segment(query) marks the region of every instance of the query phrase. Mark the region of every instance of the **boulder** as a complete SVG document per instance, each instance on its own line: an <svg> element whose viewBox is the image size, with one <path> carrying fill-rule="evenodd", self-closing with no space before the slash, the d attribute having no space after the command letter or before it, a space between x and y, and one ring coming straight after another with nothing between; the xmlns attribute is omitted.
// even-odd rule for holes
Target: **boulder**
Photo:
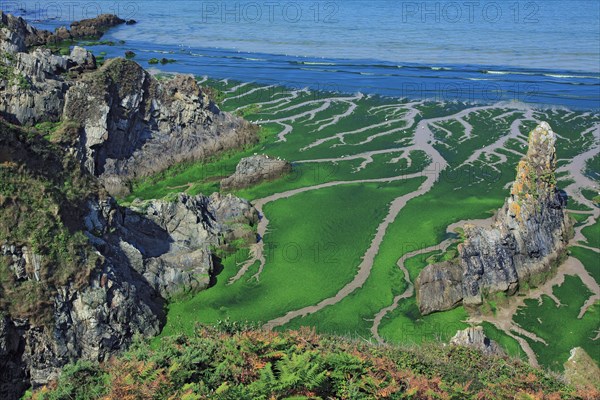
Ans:
<svg viewBox="0 0 600 400"><path fill-rule="evenodd" d="M95 70L97 65L96 60L93 54L85 49L75 45L73 49L72 49L68 59L77 67L81 70Z"/></svg>
<svg viewBox="0 0 600 400"><path fill-rule="evenodd" d="M229 177L221 180L221 190L231 190L243 188L255 185L261 182L278 178L290 172L291 170L291 164L284 160L263 155L257 155L246 158L243 158L237 165L235 173Z"/></svg>
<svg viewBox="0 0 600 400"><path fill-rule="evenodd" d="M482 352L487 355L504 356L506 355L505 351L494 341L486 337L482 326L477 326L473 327L470 327L464 330L459 330L456 334L450 341L451 345L474 348Z"/></svg>
<svg viewBox="0 0 600 400"><path fill-rule="evenodd" d="M450 309L459 305L463 298L462 291L462 277L463 271L461 266L455 263L447 262L437 264L429 265L420 273L415 283L415 287L421 313L425 315L437 311Z"/></svg>

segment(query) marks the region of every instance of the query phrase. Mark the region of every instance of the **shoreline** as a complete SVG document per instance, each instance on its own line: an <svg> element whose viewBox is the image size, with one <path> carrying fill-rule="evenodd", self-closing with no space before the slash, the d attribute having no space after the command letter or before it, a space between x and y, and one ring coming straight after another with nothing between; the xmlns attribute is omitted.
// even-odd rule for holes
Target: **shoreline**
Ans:
<svg viewBox="0 0 600 400"><path fill-rule="evenodd" d="M566 69L548 69L485 64L423 64L407 62L400 63L373 59L299 56L273 53L251 52L225 48L193 47L180 45L158 44L136 40L122 42L123 32L136 29L135 25L113 27L105 33L100 44L84 46L90 51L105 58L123 57L128 50L137 54L133 59L144 68L166 74L192 74L197 77L207 76L215 80L227 79L232 81L284 87L299 90L308 89L315 92L332 92L351 95L359 93L369 96L427 102L460 102L476 105L490 105L503 102L522 103L530 107L544 109L557 107L580 111L600 112L600 99L596 98L600 86L600 71L578 71ZM162 65L149 64L150 59L164 57L175 61ZM47 24L29 21L25 16L26 21L41 29L48 28Z"/></svg>
<svg viewBox="0 0 600 400"><path fill-rule="evenodd" d="M155 46L144 43L127 42L121 46L116 40L113 46L88 46L88 50L95 52L105 52L107 58L124 56L125 51L134 51L138 55L133 59L145 68L156 69L162 73L171 74L183 73L209 77L215 80L226 80L238 82L250 82L262 85L280 86L297 90L308 89L315 92L332 92L348 95L361 94L391 99L404 99L412 101L461 102L478 105L488 105L502 102L523 103L532 107L549 108L558 107L570 110L600 112L600 102L597 98L597 92L600 88L600 73L553 70L516 69L502 66L457 65L441 67L415 64L397 65L371 60L323 59L272 54L238 52L234 50L201 48L184 50L180 47ZM177 60L173 63L157 66L148 64L148 60L163 57ZM111 30L104 37L111 40Z"/></svg>

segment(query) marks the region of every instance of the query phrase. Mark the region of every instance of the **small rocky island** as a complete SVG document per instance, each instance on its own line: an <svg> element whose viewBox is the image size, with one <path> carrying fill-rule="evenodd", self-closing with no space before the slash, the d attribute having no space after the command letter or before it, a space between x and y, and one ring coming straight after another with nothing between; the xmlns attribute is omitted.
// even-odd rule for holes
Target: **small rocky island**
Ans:
<svg viewBox="0 0 600 400"><path fill-rule="evenodd" d="M512 186L510 196L497 214L492 228L484 229L469 225L464 226L465 241L458 246L458 257L453 260L427 266L420 274L416 282L417 299L420 311L424 315L453 308L461 304L474 310L483 303L486 295L502 292L512 296L524 284L536 285L546 280L563 257L572 231L572 225L566 210L566 199L556 186L556 153L555 149L556 135L547 123L542 123L530 133L527 154L518 164L516 178Z"/></svg>

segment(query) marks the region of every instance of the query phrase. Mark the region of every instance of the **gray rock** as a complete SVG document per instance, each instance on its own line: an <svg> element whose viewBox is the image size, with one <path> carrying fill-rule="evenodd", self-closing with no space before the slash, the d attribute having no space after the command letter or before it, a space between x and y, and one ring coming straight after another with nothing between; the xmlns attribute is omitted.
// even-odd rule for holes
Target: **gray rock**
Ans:
<svg viewBox="0 0 600 400"><path fill-rule="evenodd" d="M476 326L474 327L470 327L464 330L458 330L456 334L450 341L451 345L474 348L482 352L487 355L504 356L506 355L505 351L494 341L485 336L484 331L482 326Z"/></svg>
<svg viewBox="0 0 600 400"><path fill-rule="evenodd" d="M63 365L79 359L103 360L128 346L135 335L150 336L158 334L165 322L164 308L166 300L181 293L193 292L208 287L213 269L213 251L239 239L252 241L256 238L251 226L258 220L256 211L248 202L230 195L194 196L181 195L175 202L159 201L139 202L131 209L121 207L101 190L85 200L87 212L80 227L97 251L98 259L86 285L69 284L55 289L53 326L31 326L27 320L0 316L0 399L18 398L29 383L36 387L56 377ZM52 55L49 51L40 49L28 53L26 48L71 35L65 28L53 34L37 31L19 18L1 14L0 47L10 53L0 60L9 69L11 78L0 82L0 116L17 124L31 125L44 121L58 121L64 118L73 129L74 143L65 143L70 154L77 154L86 168L101 179L111 193L125 193L130 180L157 172L177 162L202 158L222 150L244 145L256 140L255 128L241 119L220 111L208 98L191 76L180 76L161 84L135 63L122 60L108 61L101 70L94 70L93 55L77 47L66 57ZM7 259L18 280L33 279L44 280L40 275L41 257L23 244L5 242L1 248L2 256ZM102 31L116 19L110 18L78 25L76 32ZM16 153L17 138L11 138L15 157L30 157L28 152ZM76 82L67 77L69 71L82 72ZM33 164L48 167L45 159L28 159Z"/></svg>
<svg viewBox="0 0 600 400"><path fill-rule="evenodd" d="M524 283L535 285L546 279L552 269L565 251L572 228L566 209L566 202L555 185L556 154L555 147L556 135L547 123L542 123L530 133L528 154L518 165L516 181L512 184L511 194L497 214L493 226L487 230L465 225L466 241L458 246L458 261L462 270L462 304L468 307L475 308L482 304L484 293L504 292L510 296ZM423 269L418 281L428 283L418 291L417 301L422 314L453 308L456 304L457 283L447 279L439 271L444 269L444 265L433 265Z"/></svg>
<svg viewBox="0 0 600 400"><path fill-rule="evenodd" d="M419 275L415 283L415 287L421 313L425 315L440 310L444 310L453 308L460 304L463 298L462 291L462 279L463 271L461 266L457 264L449 262L430 265L423 269Z"/></svg>
<svg viewBox="0 0 600 400"><path fill-rule="evenodd" d="M35 46L48 43L52 35L50 32L37 29L28 24L20 17L16 17L12 15L4 13L0 10L0 50L11 53L22 52L26 52L28 47Z"/></svg>
<svg viewBox="0 0 600 400"><path fill-rule="evenodd" d="M58 121L61 116L64 104L64 95L68 89L68 85L60 74L66 70L68 63L63 57L54 56L47 50L39 49L31 53L17 53L11 58L6 58L0 61L5 64L10 72L8 78L0 83L0 116L16 124L31 125L44 121Z"/></svg>
<svg viewBox="0 0 600 400"><path fill-rule="evenodd" d="M26 246L20 247L14 245L7 245L5 244L0 247L3 256L8 257L10 260L9 268L14 272L17 281L31 280L35 279L36 281L40 280L40 275L41 266L43 261L42 257L31 250Z"/></svg>
<svg viewBox="0 0 600 400"><path fill-rule="evenodd" d="M112 14L103 14L94 18L73 22L70 26L70 38L99 38L110 28L126 23L126 21Z"/></svg>
<svg viewBox="0 0 600 400"><path fill-rule="evenodd" d="M61 57L40 49L27 54L27 47L58 39L56 35L67 38L81 34L95 34L124 21L112 16L103 16L73 24L71 33L45 33L27 25L22 19L4 14L0 14L5 27L0 30L0 45L11 53L0 60L10 71L10 78L0 82L0 116L15 124L34 125L40 122L65 120L82 126L77 150L86 168L100 179L111 194L120 196L128 193L131 181L163 170L179 162L202 159L224 150L241 147L257 141L256 127L239 118L227 113L222 113L201 89L193 76L180 75L166 82L159 82L135 62L122 59L110 60L98 71L93 55L79 47L75 47L69 56ZM77 81L71 80L65 72L84 73Z"/></svg>
<svg viewBox="0 0 600 400"><path fill-rule="evenodd" d="M39 46L56 43L67 40L86 38L99 38L110 28L127 22L114 15L108 14L100 15L94 18L78 21L72 23L69 30L64 27L57 28L55 32L51 32L44 30L39 30L28 24L22 18L0 12L0 50L11 52L25 52L29 48L35 46Z"/></svg>
<svg viewBox="0 0 600 400"><path fill-rule="evenodd" d="M63 118L80 123L83 128L81 140L83 148L82 158L88 171L99 177L109 192L114 195L123 195L128 193L131 180L151 175L181 161L202 159L223 150L240 147L257 140L256 128L241 119L220 111L202 91L192 76L179 76L165 83L160 83L135 62L123 59L108 60L98 71L86 74L67 93Z"/></svg>
<svg viewBox="0 0 600 400"><path fill-rule="evenodd" d="M79 46L74 46L70 54L68 59L75 65L75 69L80 71L87 70L95 70L97 66L95 57L92 53ZM70 68L73 69L73 67Z"/></svg>
<svg viewBox="0 0 600 400"><path fill-rule="evenodd" d="M221 181L221 189L226 190L238 189L248 187L264 181L276 179L290 172L292 167L289 162L276 158L271 158L265 155L257 155L248 158L244 158L239 162L233 175Z"/></svg>
<svg viewBox="0 0 600 400"><path fill-rule="evenodd" d="M26 362L22 359L25 348L25 341L20 330L13 320L5 316L0 314L0 398L9 400L14 399L19 399L28 386L28 370Z"/></svg>
<svg viewBox="0 0 600 400"><path fill-rule="evenodd" d="M0 387L5 389L17 382L28 382L36 388L57 377L64 365L79 359L102 361L128 346L135 335L150 337L158 334L165 322L164 306L167 299L186 293L193 293L208 287L213 271L213 248L224 245L229 241L254 235L251 225L257 222L257 212L247 201L230 195L192 196L182 195L174 202L160 201L138 202L133 209L119 207L112 198L90 200L87 205L89 210L84 222L86 233L100 255L96 269L92 272L89 285L81 289L75 289L71 286L60 287L54 301L54 327L29 326L25 320L20 329L12 328L16 322L8 318L0 322L0 366L9 365L21 374L9 381L0 375ZM39 257L28 249L5 244L0 249L4 256L18 255L27 265L27 271L35 271L40 262Z"/></svg>

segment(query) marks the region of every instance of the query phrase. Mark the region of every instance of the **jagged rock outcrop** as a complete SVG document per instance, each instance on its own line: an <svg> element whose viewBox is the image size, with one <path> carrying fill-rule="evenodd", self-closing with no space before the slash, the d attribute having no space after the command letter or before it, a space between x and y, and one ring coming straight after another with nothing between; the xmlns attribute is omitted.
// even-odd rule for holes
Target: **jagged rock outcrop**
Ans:
<svg viewBox="0 0 600 400"><path fill-rule="evenodd" d="M77 149L86 168L101 179L109 193L118 196L127 194L132 180L156 173L178 162L202 159L223 150L240 147L257 141L256 127L239 118L227 113L222 113L199 86L193 76L181 75L161 83L134 62L122 59L109 60L98 70L93 55L81 48L75 46L69 56L55 56L47 50L37 49L28 54L29 47L50 42L48 34L29 26L20 18L2 14L5 25L0 31L0 46L8 52L0 55L0 67L8 73L0 75L0 116L13 123L21 125L34 125L40 122L67 120L81 125L79 145ZM109 27L125 22L113 16L106 16L71 24L71 32L49 34L60 36L59 40L100 35Z"/></svg>
<svg viewBox="0 0 600 400"><path fill-rule="evenodd" d="M505 351L494 341L488 338L485 334L482 326L476 326L474 327L470 327L464 330L459 330L456 334L450 341L451 345L475 348L487 355L491 355L502 356L506 355Z"/></svg>
<svg viewBox="0 0 600 400"><path fill-rule="evenodd" d="M103 14L94 18L73 22L70 27L70 30L65 27L58 28L55 32L37 29L26 22L23 18L4 13L0 10L0 50L10 52L26 52L29 47L41 46L68 40L84 39L99 39L108 29L127 22L111 14Z"/></svg>
<svg viewBox="0 0 600 400"><path fill-rule="evenodd" d="M66 363L79 359L104 360L116 351L126 348L136 334L148 337L157 335L164 323L164 306L167 299L180 294L197 291L208 287L213 271L212 249L239 239L254 240L255 235L251 227L258 219L256 210L246 201L230 195L213 194L209 197L180 195L176 202L154 201L139 204L133 209L121 208L111 197L88 202L89 213L85 220L86 234L100 255L97 268L93 271L88 285L78 289L70 285L58 288L54 301L54 322L52 327L32 326L26 321L7 318L0 324L0 366L14 369L13 376L0 379L0 390L6 392L17 382L13 393L2 398L15 398L22 390L24 380L36 387L55 377ZM20 267L14 270L22 280L34 279L27 274L28 266L37 262L27 257L28 249L5 244L1 250Z"/></svg>
<svg viewBox="0 0 600 400"><path fill-rule="evenodd" d="M96 69L96 61L93 55L81 47L75 46L69 56L55 56L47 49L38 48L30 52L31 48L67 40L72 40L85 37L99 37L109 28L125 22L112 15L101 15L96 18L73 23L71 32L62 27L54 33L43 30L39 30L26 23L22 18L0 12L0 116L10 122L22 125L34 125L39 122L49 121L56 122L62 117L65 95L71 84L67 72L74 74Z"/></svg>
<svg viewBox="0 0 600 400"><path fill-rule="evenodd" d="M47 43L52 34L47 31L37 29L28 24L23 18L4 13L0 10L0 51L9 53L26 52L29 47Z"/></svg>
<svg viewBox="0 0 600 400"><path fill-rule="evenodd" d="M56 122L62 117L65 95L72 83L66 73L76 73L96 68L96 61L93 55L83 48L75 46L70 55L60 56L52 54L50 50L38 48L28 53L22 35L36 29L25 25L23 21L10 16L3 15L10 23L0 30L0 47L5 50L0 53L0 116L13 123L23 125L33 125L39 122L47 121ZM8 27L18 30L12 32Z"/></svg>
<svg viewBox="0 0 600 400"><path fill-rule="evenodd" d="M37 49L31 53L15 53L11 55L7 53L0 55L0 65L6 72L0 79L0 116L13 123L24 125L33 125L39 122L46 121L56 122L61 118L64 105L64 97L69 85L62 74L70 68L77 67L77 61L65 56L55 56L48 50Z"/></svg>
<svg viewBox="0 0 600 400"><path fill-rule="evenodd" d="M73 39L82 38L99 38L110 28L126 23L127 21L120 18L112 14L103 14L93 18L73 22L70 26L70 33L69 37Z"/></svg>
<svg viewBox="0 0 600 400"><path fill-rule="evenodd" d="M566 209L566 200L557 188L554 174L556 167L555 134L547 123L542 123L530 133L528 153L518 165L516 179L512 186L510 196L497 214L493 226L487 230L468 225L464 227L466 240L458 246L459 257L456 261L462 270L462 279L456 281L457 271L450 271L446 263L429 265L421 273L416 282L418 305L423 314L449 309L460 303L457 293L462 293L462 304L469 307L477 307L483 303L485 294L503 292L512 296L522 283L538 284L545 279L565 251L572 227Z"/></svg>
<svg viewBox="0 0 600 400"><path fill-rule="evenodd" d="M98 203L90 203L90 213L85 221L90 239L99 249L108 249L110 254L117 254L122 258L114 262L129 264L155 290L164 298L168 299L183 292L196 291L207 287L213 270L212 249L240 239L253 240L256 236L251 228L258 220L257 212L247 201L230 195L224 197L216 193L208 197L200 195L193 197L181 194L175 202L155 200L137 204L130 209L117 207L111 199ZM228 212L221 212L225 208Z"/></svg>
<svg viewBox="0 0 600 400"><path fill-rule="evenodd" d="M284 160L278 158L274 158L264 155L256 155L247 158L243 158L237 165L235 173L229 177L222 180L220 185L222 190L233 190L248 187L264 181L275 179L284 175L291 171L291 164Z"/></svg>
<svg viewBox="0 0 600 400"><path fill-rule="evenodd" d="M159 82L133 61L122 59L109 60L99 71L86 74L67 92L64 119L79 122L83 128L82 139L83 158L86 168L101 179L108 191L114 195L127 194L130 180L153 174L181 161L201 159L225 149L240 147L257 140L255 127L230 114L220 112L202 91L192 76L179 76L163 84Z"/></svg>
<svg viewBox="0 0 600 400"><path fill-rule="evenodd" d="M257 213L247 201L231 196L181 196L173 201L137 202L130 208L120 207L97 182L92 173L113 193L125 193L129 180L159 171L177 162L205 157L220 150L240 146L256 140L255 128L241 119L220 111L207 97L192 76L180 76L160 83L135 63L123 60L109 61L99 70L92 54L76 46L69 56L57 56L45 49L28 50L66 33L62 29L53 34L37 30L18 18L1 14L0 46L4 53L0 57L0 108L0 117L16 125L30 125L50 121L63 123L52 143L13 127L0 120L0 162L8 166L2 179L16 177L14 185L30 182L43 188L45 214L72 249L60 248L72 258L68 268L55 259L51 262L48 250L39 254L32 249L45 246L38 241L32 247L28 238L35 224L26 221L33 190L18 189L0 194L3 223L14 219L23 226L16 241L7 225L2 227L0 266L10 279L3 279L0 286L0 306L14 314L0 317L0 399L19 398L26 386L43 384L54 377L66 363L79 359L102 360L128 346L135 334L154 336L164 324L164 304L171 297L205 288L210 284L215 248L225 248L234 243L256 240L252 226L257 220ZM16 287L21 296L30 287L40 290L32 295L34 309L52 310L44 321L37 320L17 307L6 306L9 294ZM110 18L100 24L81 22L73 32L87 36L99 32L117 20ZM80 242L69 241L68 234L81 235ZM73 185L82 185L83 189L73 190Z"/></svg>

